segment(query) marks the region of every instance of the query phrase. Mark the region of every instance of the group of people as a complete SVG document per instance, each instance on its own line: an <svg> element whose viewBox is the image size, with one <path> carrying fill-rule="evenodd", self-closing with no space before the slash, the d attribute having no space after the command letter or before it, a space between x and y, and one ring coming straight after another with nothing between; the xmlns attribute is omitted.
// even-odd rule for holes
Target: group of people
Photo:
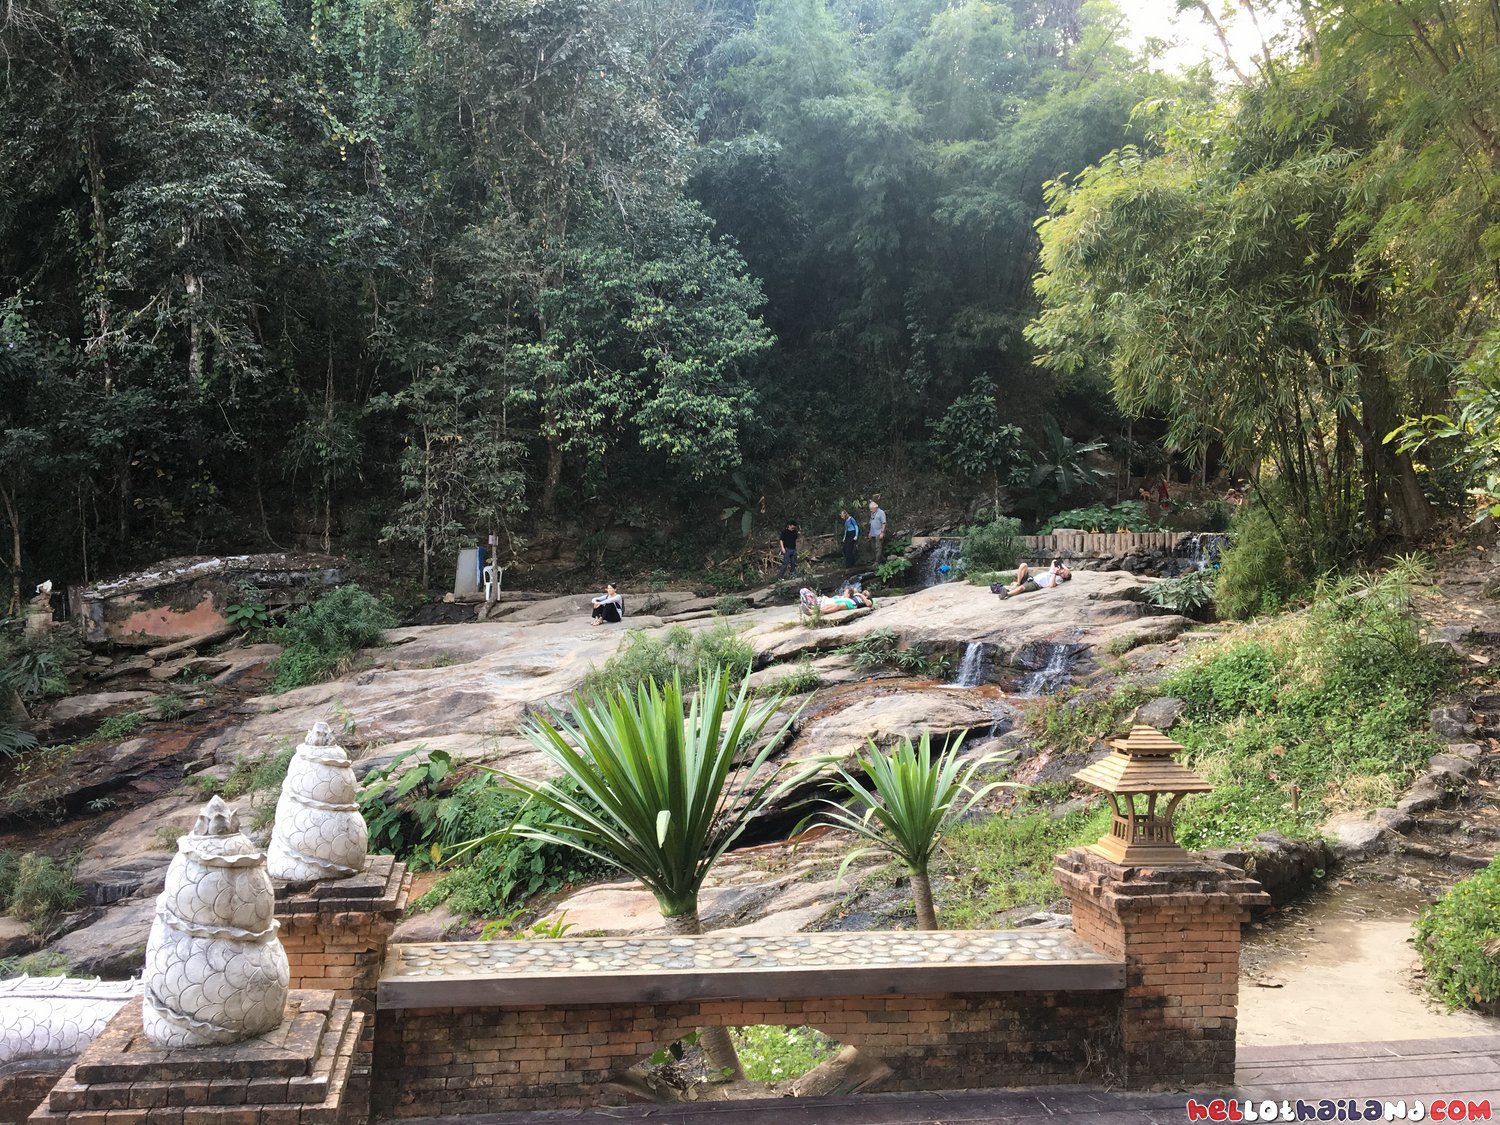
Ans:
<svg viewBox="0 0 1500 1125"><path fill-rule="evenodd" d="M878 566L883 562L887 523L886 514L875 499L868 502L869 519L866 536L873 546L873 565ZM841 523L841 546L845 568L852 569L857 565L858 546L860 531L858 520L846 509L841 509L839 515ZM789 520L779 539L782 557L777 579L787 578L795 574L797 563L797 544L800 532L798 524Z"/></svg>

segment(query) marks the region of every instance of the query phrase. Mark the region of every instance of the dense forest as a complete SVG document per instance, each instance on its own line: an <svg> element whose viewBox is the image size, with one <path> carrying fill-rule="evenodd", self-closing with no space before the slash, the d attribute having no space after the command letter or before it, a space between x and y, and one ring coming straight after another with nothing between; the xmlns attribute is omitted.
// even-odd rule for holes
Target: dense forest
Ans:
<svg viewBox="0 0 1500 1125"><path fill-rule="evenodd" d="M455 546L488 532L596 535L612 524L638 529L654 558L718 533L729 508L821 519L871 490L953 486L1044 515L1029 485L1095 437L1119 443L1137 417L1189 462L1213 450L1253 478L1280 536L1334 560L1427 532L1441 511L1493 486L1500 125L1500 10L1476 0L1364 0L1284 4L1290 30L1219 83L1207 67L1170 75L1128 42L1127 7L1079 0L10 0L0 16L0 557L16 593L43 576L75 581L169 554L296 545L388 553L424 580L444 578Z"/></svg>

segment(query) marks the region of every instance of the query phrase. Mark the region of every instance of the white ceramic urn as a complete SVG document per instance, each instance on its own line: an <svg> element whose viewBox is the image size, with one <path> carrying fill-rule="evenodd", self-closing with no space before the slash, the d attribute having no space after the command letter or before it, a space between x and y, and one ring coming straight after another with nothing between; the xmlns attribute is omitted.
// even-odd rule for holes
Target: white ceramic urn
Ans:
<svg viewBox="0 0 1500 1125"><path fill-rule="evenodd" d="M286 954L276 935L274 891L262 851L239 831L238 815L217 795L204 807L191 833L181 837L161 895L147 946L143 979L143 1022L146 1035L157 1046L170 1048L229 1044L274 1030L283 1018L288 993L289 969Z"/></svg>
<svg viewBox="0 0 1500 1125"><path fill-rule="evenodd" d="M327 723L317 721L297 749L282 786L268 856L268 868L273 878L297 884L341 878L359 873L363 869L368 849L368 830L357 803L357 783L346 752L335 743Z"/></svg>

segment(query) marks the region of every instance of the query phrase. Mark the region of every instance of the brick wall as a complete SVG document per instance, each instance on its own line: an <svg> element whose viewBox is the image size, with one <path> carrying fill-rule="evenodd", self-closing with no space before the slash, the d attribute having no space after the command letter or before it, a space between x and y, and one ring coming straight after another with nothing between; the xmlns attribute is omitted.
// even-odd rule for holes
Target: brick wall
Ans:
<svg viewBox="0 0 1500 1125"><path fill-rule="evenodd" d="M506 1009L410 1009L381 1011L377 1022L373 1091L376 1114L411 1116L588 1107L612 1100L606 1081L658 1049L702 1026L810 1026L884 1061L894 1070L881 1089L930 1089L1113 1081L1109 1060L1117 1053L1120 993L1107 991L840 997L799 999L521 1007Z"/></svg>
<svg viewBox="0 0 1500 1125"><path fill-rule="evenodd" d="M1268 903L1268 896L1238 869L1207 861L1175 868L1146 869L1122 867L1082 848L1060 855L1053 875L1071 900L1074 932L1103 954L1126 962L1126 988L1120 1012L1119 1074L1129 1088L1227 1085L1233 1083L1241 928L1251 907Z"/></svg>

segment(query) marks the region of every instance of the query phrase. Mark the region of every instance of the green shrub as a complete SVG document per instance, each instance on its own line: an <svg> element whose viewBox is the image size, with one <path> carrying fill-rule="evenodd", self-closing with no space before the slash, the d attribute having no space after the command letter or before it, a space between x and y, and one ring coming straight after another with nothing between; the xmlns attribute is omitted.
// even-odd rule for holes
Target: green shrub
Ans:
<svg viewBox="0 0 1500 1125"><path fill-rule="evenodd" d="M21 855L14 851L9 849L0 849L0 907L8 904L14 892Z"/></svg>
<svg viewBox="0 0 1500 1125"><path fill-rule="evenodd" d="M40 950L32 953L0 959L0 979L10 979L21 976L38 977L65 976L69 972L70 966L67 958L60 953L50 950Z"/></svg>
<svg viewBox="0 0 1500 1125"><path fill-rule="evenodd" d="M155 717L160 720L171 720L179 717L186 711L186 703L184 698L178 691L170 690L155 698L152 705L152 711Z"/></svg>
<svg viewBox="0 0 1500 1125"><path fill-rule="evenodd" d="M101 741L117 741L128 737L140 728L146 718L144 712L130 712L124 714L108 717L102 721L94 736Z"/></svg>
<svg viewBox="0 0 1500 1125"><path fill-rule="evenodd" d="M280 692L332 678L359 649L381 644L385 630L394 627L397 621L387 606L353 583L344 585L291 615L284 626L274 630L274 637L285 648L274 664L273 692Z"/></svg>
<svg viewBox="0 0 1500 1125"><path fill-rule="evenodd" d="M1500 859L1496 859L1475 875L1454 885L1443 897L1422 911L1414 926L1417 947L1422 957L1429 990L1451 1009L1477 1004L1491 1005L1500 1002L1500 929Z"/></svg>
<svg viewBox="0 0 1500 1125"><path fill-rule="evenodd" d="M732 680L737 683L750 673L754 656L754 646L727 622L719 622L710 628L694 631L682 625L672 626L661 639L640 629L627 631L618 650L601 667L590 669L583 681L582 690L585 695L605 694L622 687L634 688L649 681L665 684L671 680L674 673L680 673L684 683L696 682L700 675L723 667L729 670Z"/></svg>
<svg viewBox="0 0 1500 1125"><path fill-rule="evenodd" d="M766 681L757 690L757 694L791 696L814 691L822 685L822 679L818 672L814 669L810 658L804 656L795 667L779 677Z"/></svg>
<svg viewBox="0 0 1500 1125"><path fill-rule="evenodd" d="M743 612L749 608L749 602L744 598L733 595L728 595L718 598L714 605L714 613L719 616L732 616Z"/></svg>
<svg viewBox="0 0 1500 1125"><path fill-rule="evenodd" d="M511 835L463 854L457 867L444 877L418 904L424 908L443 902L460 915L491 918L503 915L540 893L552 893L567 885L583 882L613 870L609 865L562 845ZM515 826L557 822L558 814L517 794L504 792L483 775L474 775L460 782L447 800L438 834L439 852L467 840L476 839ZM575 783L564 780L555 785L576 796L582 793Z"/></svg>
<svg viewBox="0 0 1500 1125"><path fill-rule="evenodd" d="M897 635L890 627L872 631L854 642L837 649L839 653L853 656L855 669L862 673L886 669L899 671L909 675L941 678L946 675L950 659L944 654L928 654L917 648L903 648Z"/></svg>
<svg viewBox="0 0 1500 1125"><path fill-rule="evenodd" d="M74 908L83 896L83 890L73 877L73 866L43 855L29 853L20 857L15 873L15 878L7 904L7 912L20 920L30 922L35 932L44 932L56 919Z"/></svg>
<svg viewBox="0 0 1500 1125"><path fill-rule="evenodd" d="M1424 647L1409 608L1409 587L1403 574L1394 571L1376 580L1346 579L1318 583L1309 610L1258 626L1249 634L1215 644L1161 683L1161 691L1188 701L1184 723L1172 732L1190 751L1192 766L1217 785L1214 793L1187 799L1179 816L1179 837L1189 848L1235 844L1268 830L1311 835L1333 810L1363 807L1404 784L1437 747L1422 727L1429 706L1450 673L1445 659Z"/></svg>
<svg viewBox="0 0 1500 1125"><path fill-rule="evenodd" d="M1215 581L1214 598L1219 616L1245 621L1258 614L1273 613L1310 583L1307 560L1293 557L1264 508L1252 507L1242 511L1233 523L1233 540L1221 554L1219 571Z"/></svg>
<svg viewBox="0 0 1500 1125"><path fill-rule="evenodd" d="M731 1029L747 1080L755 1082L777 1083L801 1077L838 1051L838 1044L824 1033L808 1027L792 1028L768 1025L757 1025Z"/></svg>
<svg viewBox="0 0 1500 1125"><path fill-rule="evenodd" d="M999 570L1014 569L1020 560L1022 552L1020 520L1000 516L987 524L968 529L962 541L960 559L965 570Z"/></svg>
<svg viewBox="0 0 1500 1125"><path fill-rule="evenodd" d="M876 569L876 576L882 585L891 585L904 578L911 568L911 561L902 555L893 555L880 564Z"/></svg>
<svg viewBox="0 0 1500 1125"><path fill-rule="evenodd" d="M1162 523L1149 515L1147 505L1139 501L1125 501L1114 505L1098 503L1057 513L1039 528L1038 534L1051 534L1056 528L1067 528L1090 532L1114 533L1118 531L1139 532L1162 530Z"/></svg>
<svg viewBox="0 0 1500 1125"><path fill-rule="evenodd" d="M1201 614L1214 604L1216 571L1206 568L1191 572L1181 577L1162 579L1149 585L1147 589L1147 598L1151 603L1176 613L1192 616Z"/></svg>
<svg viewBox="0 0 1500 1125"><path fill-rule="evenodd" d="M29 701L65 695L68 690L66 667L77 655L77 640L69 631L59 629L51 631L42 637L24 637L13 639L0 639L0 691L14 691L24 700Z"/></svg>
<svg viewBox="0 0 1500 1125"><path fill-rule="evenodd" d="M1007 586L1015 582L1016 570L1005 570L1003 571L986 571L970 572L965 575L965 581L969 584L988 587L997 582Z"/></svg>
<svg viewBox="0 0 1500 1125"><path fill-rule="evenodd" d="M1082 695L1079 688L1069 688L1031 703L1023 704L1023 715L1027 728L1048 746L1074 753L1086 751L1097 741L1115 732L1129 713L1145 699L1146 691L1131 684L1107 696Z"/></svg>

